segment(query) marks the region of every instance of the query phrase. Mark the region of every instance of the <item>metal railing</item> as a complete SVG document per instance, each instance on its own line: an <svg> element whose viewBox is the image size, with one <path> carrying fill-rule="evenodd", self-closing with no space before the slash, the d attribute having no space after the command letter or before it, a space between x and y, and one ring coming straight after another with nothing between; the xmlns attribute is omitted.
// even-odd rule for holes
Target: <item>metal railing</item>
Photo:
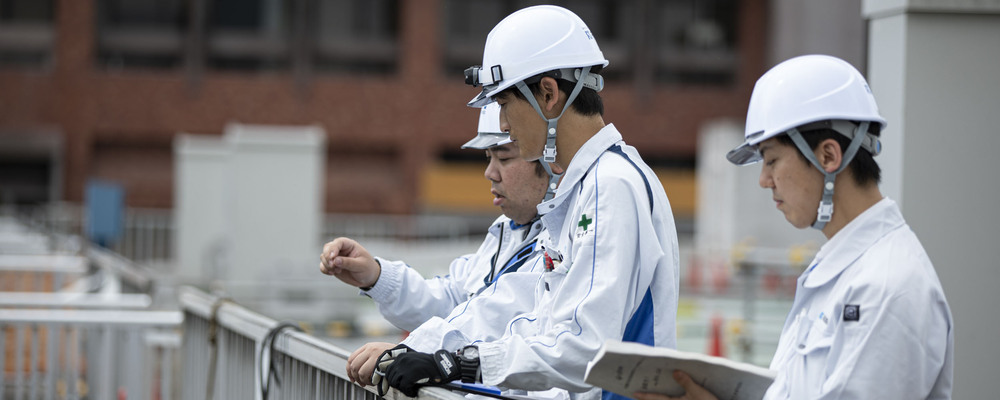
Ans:
<svg viewBox="0 0 1000 400"><path fill-rule="evenodd" d="M106 282L128 282L132 287L151 288L151 279L117 254L96 248L84 249L80 239L41 233L9 217L0 220L0 232L4 233L0 264L0 355L0 399L118 399L173 399L173 374L180 342L179 331L182 314L178 311L148 311L153 301L147 293L121 293L121 284L107 285Z"/></svg>
<svg viewBox="0 0 1000 400"><path fill-rule="evenodd" d="M140 262L172 260L173 256L173 238L175 227L172 209L129 208L124 211L121 238L110 247L112 251L130 260ZM82 235L86 221L86 214L82 205L69 203L52 203L26 212L22 217L30 224L32 229L48 234Z"/></svg>
<svg viewBox="0 0 1000 400"><path fill-rule="evenodd" d="M1 256L0 270L21 274L44 274L46 284L27 292L25 282L7 291L0 289L0 399L206 399L263 399L261 382L268 383L268 399L378 399L372 388L357 387L346 377L346 361L350 352L312 336L293 330L281 330L295 325L281 324L234 302L209 295L191 287L183 287L169 311L151 311L148 307L163 307L150 297L170 282L160 282L157 275L115 252L85 243L75 236L48 231L41 246L25 246L24 236L40 232L7 219L0 227L14 239L6 242L14 253ZM465 397L441 388L425 388L420 391L420 399L457 400ZM58 255L52 250L60 247L77 248L76 255ZM53 283L52 273L72 274ZM393 390L385 397L393 399L405 397ZM122 292L126 288L139 292Z"/></svg>
<svg viewBox="0 0 1000 400"><path fill-rule="evenodd" d="M377 399L377 395L371 387L363 388L351 382L346 374L346 361L350 353L329 343L293 329L284 329L285 325L249 310L227 299L209 295L192 287L182 287L179 298L184 315L182 354L181 399L262 399L261 384L271 376L268 391L268 400L287 399ZM465 397L442 388L428 387L421 389L417 399L458 400ZM406 398L393 389L386 397L391 399ZM273 337L270 348L265 345L267 337ZM274 359L267 362L272 354Z"/></svg>
<svg viewBox="0 0 1000 400"><path fill-rule="evenodd" d="M0 285L0 290L8 291L12 290L46 292L59 290L64 284L69 283L87 272L87 261L85 257L70 255L22 254L0 254Z"/></svg>
<svg viewBox="0 0 1000 400"><path fill-rule="evenodd" d="M80 310L20 308L16 309L0 309L0 358L4 364L0 378L0 398L26 399L111 399L125 397L129 399L171 399L172 361L177 346L176 331L181 322L181 313L177 311Z"/></svg>

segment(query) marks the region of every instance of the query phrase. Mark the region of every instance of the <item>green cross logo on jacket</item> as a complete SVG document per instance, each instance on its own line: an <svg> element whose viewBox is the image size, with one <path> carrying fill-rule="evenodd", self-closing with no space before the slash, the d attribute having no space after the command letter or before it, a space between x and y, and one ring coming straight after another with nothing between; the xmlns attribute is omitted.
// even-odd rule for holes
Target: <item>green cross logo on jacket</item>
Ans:
<svg viewBox="0 0 1000 400"><path fill-rule="evenodd" d="M582 214L580 222L579 220L578 226L583 228L584 232L585 231L589 228L588 227L593 221L592 219L588 218L586 214Z"/></svg>

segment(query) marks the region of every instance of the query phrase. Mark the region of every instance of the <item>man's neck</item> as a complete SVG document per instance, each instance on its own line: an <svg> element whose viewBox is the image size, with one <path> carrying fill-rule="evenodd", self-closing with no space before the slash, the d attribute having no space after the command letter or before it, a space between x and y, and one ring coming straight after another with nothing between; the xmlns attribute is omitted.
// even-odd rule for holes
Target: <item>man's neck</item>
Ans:
<svg viewBox="0 0 1000 400"><path fill-rule="evenodd" d="M834 212L830 220L822 231L829 240L844 227L864 212L882 200L883 196L878 188L877 183L864 186L858 186L847 180L854 179L848 175L839 176L835 182L834 207Z"/></svg>
<svg viewBox="0 0 1000 400"><path fill-rule="evenodd" d="M559 121L557 136L557 152L556 163L565 170L569 165L575 155L586 142L604 128L605 123L600 115L590 116L584 116L567 111Z"/></svg>

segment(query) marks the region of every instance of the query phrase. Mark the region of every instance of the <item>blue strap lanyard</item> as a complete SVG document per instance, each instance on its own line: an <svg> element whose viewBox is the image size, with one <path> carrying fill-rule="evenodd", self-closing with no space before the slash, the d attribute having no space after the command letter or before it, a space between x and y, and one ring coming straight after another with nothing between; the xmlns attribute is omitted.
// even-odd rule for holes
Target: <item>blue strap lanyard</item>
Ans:
<svg viewBox="0 0 1000 400"><path fill-rule="evenodd" d="M502 275L508 272L517 271L530 257L534 252L537 244L537 240L533 240L520 249L515 255L511 257L501 270L495 274L491 274L484 279L487 288L498 279Z"/></svg>

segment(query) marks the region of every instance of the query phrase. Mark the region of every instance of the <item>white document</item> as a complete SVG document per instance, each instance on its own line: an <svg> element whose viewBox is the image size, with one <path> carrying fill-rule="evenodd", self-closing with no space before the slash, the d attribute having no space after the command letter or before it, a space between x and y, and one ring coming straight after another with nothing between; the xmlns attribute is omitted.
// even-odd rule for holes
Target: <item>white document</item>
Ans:
<svg viewBox="0 0 1000 400"><path fill-rule="evenodd" d="M777 375L776 371L753 365L697 353L687 352L661 347L654 347L637 343L608 340L588 366L585 381L590 384L630 398L636 392L648 392L665 394L671 396L680 396L685 392L672 377L673 370L681 370L689 374L695 382L704 387L721 400L760 400Z"/></svg>

